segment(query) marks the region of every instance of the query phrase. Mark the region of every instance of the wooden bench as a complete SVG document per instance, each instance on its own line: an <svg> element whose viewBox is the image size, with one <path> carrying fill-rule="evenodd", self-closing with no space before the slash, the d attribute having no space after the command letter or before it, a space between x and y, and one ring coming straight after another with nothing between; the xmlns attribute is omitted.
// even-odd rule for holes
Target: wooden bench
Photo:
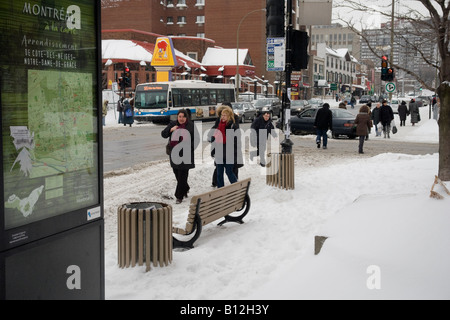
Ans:
<svg viewBox="0 0 450 320"><path fill-rule="evenodd" d="M193 244L199 237L204 226L219 219L224 218L218 225L221 225L227 222L236 222L242 224L244 218L250 210L250 199L248 193L251 179L249 178L230 185L205 193L199 195L193 196L190 203L188 216L186 225L184 229L173 227L172 232L184 236L182 240L173 237L173 248L193 248Z"/></svg>

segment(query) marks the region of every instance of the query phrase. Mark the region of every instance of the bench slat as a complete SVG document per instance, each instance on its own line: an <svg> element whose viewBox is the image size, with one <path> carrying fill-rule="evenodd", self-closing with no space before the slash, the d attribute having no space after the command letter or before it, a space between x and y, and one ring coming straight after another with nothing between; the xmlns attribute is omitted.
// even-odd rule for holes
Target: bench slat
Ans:
<svg viewBox="0 0 450 320"><path fill-rule="evenodd" d="M205 204L201 204L199 214L202 220L212 214L210 212L224 212L223 216L224 215L232 213L238 209L242 208L245 200L245 195L237 195L231 199L224 199L224 201L217 201L210 203Z"/></svg>
<svg viewBox="0 0 450 320"><path fill-rule="evenodd" d="M220 206L226 205L232 203L232 204L236 204L241 203L239 204L243 205L245 197L245 193L239 192L241 193L234 193L230 194L225 197L220 198L205 202L201 202L200 207L199 214L202 218L203 212L204 210L208 210L209 208L213 208L216 210L220 210ZM195 212L191 212L189 215L193 217L195 216Z"/></svg>
<svg viewBox="0 0 450 320"><path fill-rule="evenodd" d="M196 204L198 199L200 198L202 202L205 202L212 199L225 196L227 194L236 190L246 190L248 185L250 182L250 178L249 178L242 181L239 181L233 184L220 188L217 189L213 191L194 196L191 200L192 203Z"/></svg>
<svg viewBox="0 0 450 320"><path fill-rule="evenodd" d="M221 188L208 193L203 194L198 196L194 196L191 200L189 212L195 214L197 202L198 198L201 200L202 206L210 202L213 202L217 200L221 201L221 200L234 197L234 195L241 195L245 196L247 189L247 184L243 185L238 188L234 188L230 190L221 190L227 188Z"/></svg>

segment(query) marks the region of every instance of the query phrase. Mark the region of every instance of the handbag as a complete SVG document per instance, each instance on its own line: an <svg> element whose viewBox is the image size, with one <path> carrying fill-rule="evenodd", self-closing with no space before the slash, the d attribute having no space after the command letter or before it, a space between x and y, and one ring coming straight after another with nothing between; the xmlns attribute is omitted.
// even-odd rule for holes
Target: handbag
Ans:
<svg viewBox="0 0 450 320"><path fill-rule="evenodd" d="M168 142L166 145L166 154L170 156L173 148L170 144L170 138Z"/></svg>
<svg viewBox="0 0 450 320"><path fill-rule="evenodd" d="M392 129L392 133L395 134L397 133L397 128L393 119L391 122Z"/></svg>

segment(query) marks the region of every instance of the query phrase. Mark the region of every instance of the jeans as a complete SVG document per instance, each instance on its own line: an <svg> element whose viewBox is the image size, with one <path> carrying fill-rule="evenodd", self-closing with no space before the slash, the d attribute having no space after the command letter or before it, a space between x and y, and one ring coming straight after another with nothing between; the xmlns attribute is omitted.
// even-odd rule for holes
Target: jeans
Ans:
<svg viewBox="0 0 450 320"><path fill-rule="evenodd" d="M381 135L381 132L379 132L378 127L378 122L375 122L374 120L373 124L375 128L376 133L376 137L377 136Z"/></svg>
<svg viewBox="0 0 450 320"><path fill-rule="evenodd" d="M320 143L321 141L321 137L323 137L323 146L327 147L327 129L317 129L317 134L316 143Z"/></svg>
<svg viewBox="0 0 450 320"><path fill-rule="evenodd" d="M231 184L237 182L237 178L233 171L234 165L235 164L216 164L217 172L217 187L220 188L224 186L224 170Z"/></svg>

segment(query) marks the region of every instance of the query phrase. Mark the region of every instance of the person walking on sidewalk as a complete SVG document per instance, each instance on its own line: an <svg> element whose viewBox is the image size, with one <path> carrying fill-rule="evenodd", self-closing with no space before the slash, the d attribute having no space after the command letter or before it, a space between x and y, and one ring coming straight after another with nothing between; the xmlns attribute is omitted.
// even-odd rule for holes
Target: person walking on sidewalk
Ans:
<svg viewBox="0 0 450 320"><path fill-rule="evenodd" d="M173 170L177 183L175 191L176 203L178 204L182 202L183 198L187 197L190 187L188 183L189 170L195 168L194 155L194 150L198 143L196 140L195 127L194 123L190 121L188 112L184 109L180 109L177 114L177 120L171 122L162 130L161 135L165 139L169 138L168 145L170 164ZM183 148L174 148L179 144L183 144Z"/></svg>
<svg viewBox="0 0 450 320"><path fill-rule="evenodd" d="M383 128L384 138L390 138L390 135L391 123L394 118L392 107L387 104L387 100L382 100L382 105L380 109L380 121L382 124Z"/></svg>
<svg viewBox="0 0 450 320"><path fill-rule="evenodd" d="M321 140L323 136L323 149L327 149L327 133L328 129L332 131L332 111L331 113L330 107L328 103L324 103L322 107L317 112L317 114L314 122L314 126L317 130L317 136L316 140L317 148L320 148Z"/></svg>
<svg viewBox="0 0 450 320"><path fill-rule="evenodd" d="M378 125L380 121L380 112L381 104L378 102L375 107L375 109L374 107L371 114L371 118L373 121L373 125L375 126L376 136L381 136L381 132L378 127Z"/></svg>
<svg viewBox="0 0 450 320"><path fill-rule="evenodd" d="M420 121L420 115L419 108L415 100L413 99L410 100L409 106L410 120L413 126Z"/></svg>
<svg viewBox="0 0 450 320"><path fill-rule="evenodd" d="M356 129L356 135L359 136L359 154L363 154L363 148L364 142L369 131L371 127L371 120L369 114L370 109L367 105L363 105L359 110L359 112L356 117L355 119Z"/></svg>
<svg viewBox="0 0 450 320"><path fill-rule="evenodd" d="M398 112L400 120L400 126L405 126L406 119L409 113L408 108L405 101L402 101L399 107L398 108Z"/></svg>

